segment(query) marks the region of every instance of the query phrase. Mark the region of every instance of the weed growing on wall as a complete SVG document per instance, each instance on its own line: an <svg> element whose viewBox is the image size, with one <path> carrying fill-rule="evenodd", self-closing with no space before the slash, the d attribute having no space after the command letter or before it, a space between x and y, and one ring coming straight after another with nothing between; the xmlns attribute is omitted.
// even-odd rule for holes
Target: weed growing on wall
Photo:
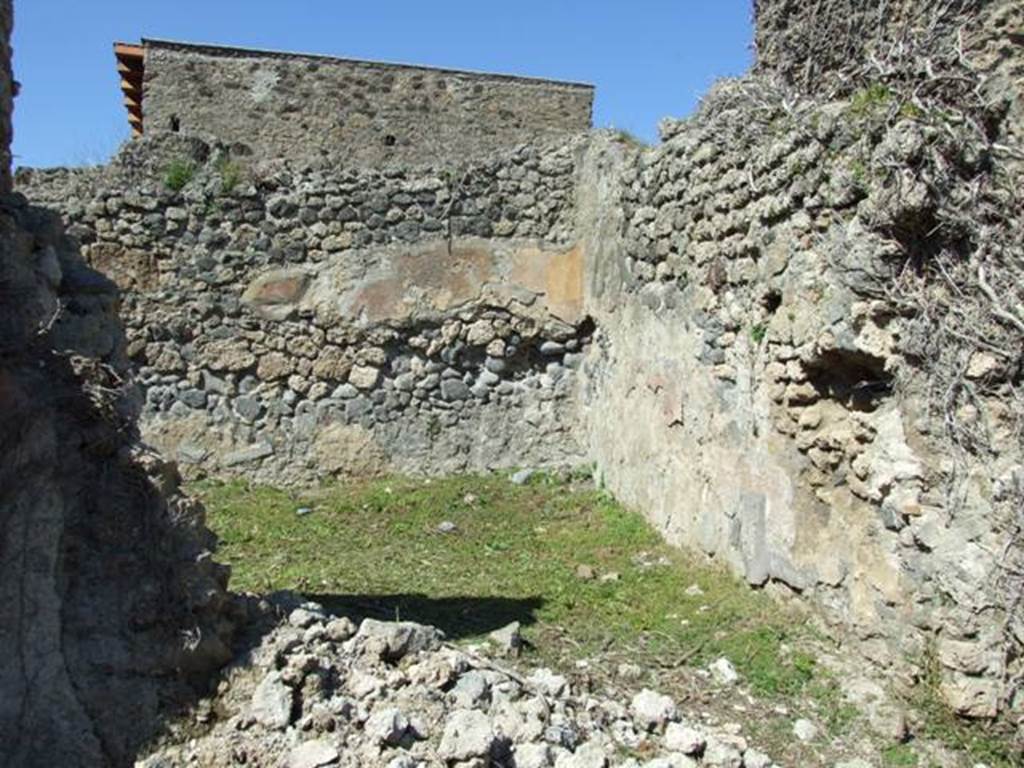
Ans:
<svg viewBox="0 0 1024 768"><path fill-rule="evenodd" d="M239 162L223 155L216 163L216 171L219 176L221 192L225 194L231 194L245 178L245 170Z"/></svg>
<svg viewBox="0 0 1024 768"><path fill-rule="evenodd" d="M185 187L194 177L196 172L196 167L192 161L177 159L170 162L165 171L164 178L164 182L167 187L174 191L179 191Z"/></svg>

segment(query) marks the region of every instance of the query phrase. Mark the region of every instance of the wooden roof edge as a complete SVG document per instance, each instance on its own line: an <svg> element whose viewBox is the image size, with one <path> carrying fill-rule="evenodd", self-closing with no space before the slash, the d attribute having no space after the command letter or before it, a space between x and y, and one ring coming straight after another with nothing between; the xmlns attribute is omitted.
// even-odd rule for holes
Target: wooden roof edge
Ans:
<svg viewBox="0 0 1024 768"><path fill-rule="evenodd" d="M142 59L144 52L144 48L142 44L134 43L128 43L116 41L113 44L115 56L130 59Z"/></svg>
<svg viewBox="0 0 1024 768"><path fill-rule="evenodd" d="M121 88L123 95L123 104L128 114L128 120L133 136L143 135L143 111L142 107L143 93L144 63L144 46L139 43L127 43L119 41L114 41L113 46Z"/></svg>

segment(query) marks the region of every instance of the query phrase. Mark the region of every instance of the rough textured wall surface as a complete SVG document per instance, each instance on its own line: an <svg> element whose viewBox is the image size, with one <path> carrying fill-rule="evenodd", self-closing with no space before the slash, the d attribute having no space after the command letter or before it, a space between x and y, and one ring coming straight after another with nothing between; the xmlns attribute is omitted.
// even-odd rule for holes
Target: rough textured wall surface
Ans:
<svg viewBox="0 0 1024 768"><path fill-rule="evenodd" d="M844 75L864 69L875 69L880 76L888 66L898 66L920 53L919 45L935 46L934 35L955 35L963 23L976 20L980 8L993 4L993 0L955 0L939 3L932 0L816 0L807 3L795 0L755 0L755 32L756 68L778 74L787 81L812 91L835 83Z"/></svg>
<svg viewBox="0 0 1024 768"><path fill-rule="evenodd" d="M937 83L950 73L947 68L950 63L965 64L964 56L970 58L970 65L990 74L996 70L1019 85L1023 61L1021 33L1024 11L1016 0L827 0L755 0L755 25L756 73L777 75L784 82L806 92L818 94L848 94L868 82L880 82L890 79L909 81L933 81L925 90L948 87L949 83ZM1002 91L1007 85L990 83Z"/></svg>
<svg viewBox="0 0 1024 768"><path fill-rule="evenodd" d="M5 448L0 478L0 652L0 738L8 765L77 765L130 764L133 748L153 733L158 715L191 695L187 674L210 669L229 658L230 623L224 619L226 575L209 559L213 538L202 526L202 508L178 492L176 470L133 442L136 399L123 385L128 374L115 285L83 263L74 246L62 236L59 218L14 196L0 199L0 415L0 440Z"/></svg>
<svg viewBox="0 0 1024 768"><path fill-rule="evenodd" d="M913 40L917 54L934 45L935 61L888 57L881 71L836 71L828 53L792 54L782 3L759 6L763 75L721 84L691 120L664 124L662 145L645 150L599 134L550 147L526 146L452 169L284 170L252 160L252 176L240 172L238 150L171 133L129 145L113 167L90 172L30 172L17 179L22 188L60 208L89 261L120 282L128 309L130 354L144 392L146 434L188 466L279 481L386 470L429 472L593 460L611 491L649 515L670 540L722 560L752 583L799 592L872 660L904 670L935 662L949 703L966 716L991 717L1020 705L1024 555L1023 252L1018 19L1020 4L985 3L969 29L995 29L960 57L944 24ZM168 188L170 166L189 169ZM839 5L821 2L804 9L820 13Z"/></svg>
<svg viewBox="0 0 1024 768"><path fill-rule="evenodd" d="M12 55L10 40L13 24L13 9L9 1L0 8L0 193L9 192L11 185L11 166L12 160L10 148L12 137L12 113L14 81L11 65Z"/></svg>
<svg viewBox="0 0 1024 768"><path fill-rule="evenodd" d="M572 430L570 394L591 327L582 310L582 253L573 244L575 166L578 144L514 150L456 173L437 171L343 171L276 174L227 188L214 157L182 192L170 191L158 175L126 182L126 167L87 173L37 172L21 174L18 187L60 207L88 262L115 278L124 289L129 351L146 398L143 421L145 436L187 467L240 473L277 482L386 471L437 472L576 464L583 459Z"/></svg>
<svg viewBox="0 0 1024 768"><path fill-rule="evenodd" d="M665 123L660 147L639 151L613 141L593 143L581 172L579 230L587 257L586 304L598 330L583 370L579 420L589 451L611 491L648 514L669 540L723 560L754 584L783 584L809 598L829 621L877 663L901 666L931 659L941 671L943 693L957 711L976 718L1017 711L1024 626L1020 606L1024 485L1020 375L1024 334L1021 107L1020 3L759 3L757 75L719 85L691 120Z"/></svg>
<svg viewBox="0 0 1024 768"><path fill-rule="evenodd" d="M243 146L258 158L283 158L306 163L329 157L340 158L346 166L458 164L527 141L547 141L590 129L593 87L535 79L333 59L326 57L268 53L145 41L144 120L147 135L174 130L213 137L228 144Z"/></svg>
<svg viewBox="0 0 1024 768"><path fill-rule="evenodd" d="M139 402L123 384L128 374L123 331L117 318L118 292L114 284L87 266L63 232L58 215L27 204L21 195L0 195L0 551L0 750L4 766L95 766L132 764L135 749L157 729L159 717L194 698L191 675L203 676L228 658L232 626L226 611L225 572L210 559L211 535L203 526L202 507L178 492L175 468L138 446L133 421ZM10 1L1 0L0 26L10 32ZM10 115L9 90L1 112Z"/></svg>
<svg viewBox="0 0 1024 768"><path fill-rule="evenodd" d="M1021 402L1016 389L1024 323L990 299L984 283L969 279L979 268L988 272L989 290L1020 310L1020 223L1012 192L1019 180L1013 165L979 163L973 129L961 136L941 113L903 117L895 94L833 102L795 101L766 81L749 79L720 85L693 120L665 125L662 145L642 152L596 142L583 167L580 226L589 266L586 303L599 330L583 371L582 418L590 452L612 492L647 513L669 540L721 558L753 584L782 583L812 599L834 625L858 637L860 649L883 665L926 657L934 643L949 703L966 715L989 717L1011 705L1019 676L1022 479ZM951 198L979 221L992 214L993 225L967 231L945 219ZM943 271L961 288L951 302Z"/></svg>

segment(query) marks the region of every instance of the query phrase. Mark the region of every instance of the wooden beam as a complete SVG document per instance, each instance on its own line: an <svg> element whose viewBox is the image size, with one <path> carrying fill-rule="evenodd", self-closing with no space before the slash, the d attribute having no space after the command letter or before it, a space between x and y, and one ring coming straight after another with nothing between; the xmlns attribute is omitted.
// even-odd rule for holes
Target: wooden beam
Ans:
<svg viewBox="0 0 1024 768"><path fill-rule="evenodd" d="M115 55L119 57L143 59L144 51L143 45L114 42L114 49Z"/></svg>
<svg viewBox="0 0 1024 768"><path fill-rule="evenodd" d="M142 105L144 92L143 88L144 72L144 49L143 45L115 42L113 45L121 89L123 93L123 103L128 113L128 121L135 137L143 134L143 110Z"/></svg>

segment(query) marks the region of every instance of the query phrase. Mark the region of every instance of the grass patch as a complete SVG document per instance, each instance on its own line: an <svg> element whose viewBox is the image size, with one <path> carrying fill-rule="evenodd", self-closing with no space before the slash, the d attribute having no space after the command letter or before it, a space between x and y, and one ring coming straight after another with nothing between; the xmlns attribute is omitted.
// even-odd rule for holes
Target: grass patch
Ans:
<svg viewBox="0 0 1024 768"><path fill-rule="evenodd" d="M216 164L216 169L220 179L220 189L223 194L231 194L245 178L245 170L240 163L225 155L219 158Z"/></svg>
<svg viewBox="0 0 1024 768"><path fill-rule="evenodd" d="M750 327L750 335L751 339L755 345L759 346L766 336L767 332L767 327L765 324L759 323Z"/></svg>
<svg viewBox="0 0 1024 768"><path fill-rule="evenodd" d="M850 100L849 110L854 116L861 117L870 115L882 108L888 106L893 98L893 93L888 87L880 83L875 83L854 93Z"/></svg>
<svg viewBox="0 0 1024 768"><path fill-rule="evenodd" d="M899 744L888 747L882 751L882 763L885 768L914 768L919 765L919 758L910 744Z"/></svg>
<svg viewBox="0 0 1024 768"><path fill-rule="evenodd" d="M824 674L819 674L807 687L805 694L816 706L816 712L823 722L830 737L835 738L840 737L846 733L851 726L860 716L860 712L851 704L843 699L841 689L837 682L829 676Z"/></svg>
<svg viewBox="0 0 1024 768"><path fill-rule="evenodd" d="M210 525L223 540L218 558L233 565L233 588L263 591L291 588L312 596L335 611L349 615L417 620L438 625L453 639L473 639L517 619L543 662L553 664L594 654L622 655L642 667L705 664L721 656L729 658L754 692L775 696L795 696L816 676L813 658L793 648L803 633L801 621L724 571L705 565L666 545L640 516L624 509L605 493L541 474L522 487L493 476L464 476L428 481L399 478L330 487L299 494L237 482L200 484L196 489L207 505ZM439 533L438 524L447 521L458 527L454 533ZM314 511L297 516L303 506Z"/></svg>
<svg viewBox="0 0 1024 768"><path fill-rule="evenodd" d="M167 187L174 191L180 191L191 181L195 174L196 170L195 166L192 162L185 160L178 159L170 162L165 170L164 178L164 182Z"/></svg>
<svg viewBox="0 0 1024 768"><path fill-rule="evenodd" d="M933 649L927 653L923 667L925 674L911 702L922 715L921 735L968 755L975 763L982 763L992 768L1009 768L1024 765L1024 746L1014 734L1011 727L1005 724L990 724L980 721L971 721L957 716L945 703L940 692L941 673L936 653Z"/></svg>

